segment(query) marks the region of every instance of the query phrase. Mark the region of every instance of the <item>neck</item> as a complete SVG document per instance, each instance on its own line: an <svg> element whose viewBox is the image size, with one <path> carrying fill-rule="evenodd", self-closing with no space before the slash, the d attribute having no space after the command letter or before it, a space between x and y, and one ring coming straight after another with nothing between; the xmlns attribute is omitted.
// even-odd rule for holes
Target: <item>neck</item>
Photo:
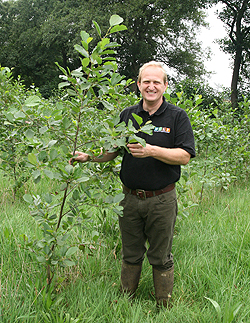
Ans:
<svg viewBox="0 0 250 323"><path fill-rule="evenodd" d="M143 109L149 113L149 115L151 115L155 113L159 108L162 105L163 101L163 97L160 101L156 102L150 102L143 100Z"/></svg>

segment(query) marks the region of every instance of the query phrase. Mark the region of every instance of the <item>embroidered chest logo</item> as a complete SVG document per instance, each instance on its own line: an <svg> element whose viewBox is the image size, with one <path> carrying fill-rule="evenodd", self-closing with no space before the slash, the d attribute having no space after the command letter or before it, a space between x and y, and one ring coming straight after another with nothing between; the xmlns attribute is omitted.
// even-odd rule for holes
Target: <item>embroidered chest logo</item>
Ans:
<svg viewBox="0 0 250 323"><path fill-rule="evenodd" d="M154 130L154 132L169 133L171 132L171 129L166 127L155 127Z"/></svg>

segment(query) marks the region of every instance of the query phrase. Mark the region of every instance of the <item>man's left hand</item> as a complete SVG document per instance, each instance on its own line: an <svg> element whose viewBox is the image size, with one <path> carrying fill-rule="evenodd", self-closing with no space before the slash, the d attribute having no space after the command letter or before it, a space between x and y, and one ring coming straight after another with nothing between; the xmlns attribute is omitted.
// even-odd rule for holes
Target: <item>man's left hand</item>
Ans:
<svg viewBox="0 0 250 323"><path fill-rule="evenodd" d="M185 165L189 162L191 155L185 150L181 148L166 148L148 144L144 147L140 144L138 143L134 143L136 144L128 144L127 146L129 149L133 157L139 158L152 157L161 161L167 164L174 165Z"/></svg>
<svg viewBox="0 0 250 323"><path fill-rule="evenodd" d="M147 144L146 145L145 147L138 143L133 143L135 144L128 144L127 146L129 149L133 157L139 158L143 158L151 156L150 155L150 149L151 145Z"/></svg>

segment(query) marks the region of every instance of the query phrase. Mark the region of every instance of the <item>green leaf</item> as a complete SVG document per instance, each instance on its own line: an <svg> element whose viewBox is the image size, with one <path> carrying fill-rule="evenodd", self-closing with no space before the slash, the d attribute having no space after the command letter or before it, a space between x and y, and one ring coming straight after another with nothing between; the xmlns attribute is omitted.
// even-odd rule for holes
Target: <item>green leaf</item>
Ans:
<svg viewBox="0 0 250 323"><path fill-rule="evenodd" d="M124 19L118 15L112 15L109 22L111 27L116 26L114 25L118 25L123 22Z"/></svg>
<svg viewBox="0 0 250 323"><path fill-rule="evenodd" d="M70 266L74 266L75 264L75 262L68 259L64 259L63 262L64 265L68 267Z"/></svg>
<svg viewBox="0 0 250 323"><path fill-rule="evenodd" d="M56 149L54 148L52 148L49 153L50 159L51 161L56 159L58 154Z"/></svg>
<svg viewBox="0 0 250 323"><path fill-rule="evenodd" d="M82 41L85 41L83 42L87 43L90 41L88 41L90 37L90 35L85 31L81 31L80 34Z"/></svg>
<svg viewBox="0 0 250 323"><path fill-rule="evenodd" d="M3 231L5 238L8 239L10 235L10 232L6 226ZM79 248L80 248L80 247L79 246Z"/></svg>
<svg viewBox="0 0 250 323"><path fill-rule="evenodd" d="M15 113L14 116L15 119L23 119L27 116L21 111L19 111Z"/></svg>
<svg viewBox="0 0 250 323"><path fill-rule="evenodd" d="M75 46L74 44L74 47L79 53L85 57L89 58L87 57L89 57L89 53L81 46L76 44Z"/></svg>
<svg viewBox="0 0 250 323"><path fill-rule="evenodd" d="M126 144L126 138L121 138L116 140L115 139L115 144L119 147L124 147Z"/></svg>
<svg viewBox="0 0 250 323"><path fill-rule="evenodd" d="M89 180L89 177L87 176L83 176L75 181L78 183L80 183L85 182Z"/></svg>
<svg viewBox="0 0 250 323"><path fill-rule="evenodd" d="M45 201L49 204L51 204L52 200L52 197L50 193L46 193L44 196Z"/></svg>
<svg viewBox="0 0 250 323"><path fill-rule="evenodd" d="M204 297L207 299L212 303L216 310L219 318L220 321L221 319L221 315L222 317L221 310L221 309L218 303L215 301L207 297Z"/></svg>
<svg viewBox="0 0 250 323"><path fill-rule="evenodd" d="M112 73L111 79L110 79L112 87L113 86L114 86L124 78L117 73Z"/></svg>
<svg viewBox="0 0 250 323"><path fill-rule="evenodd" d="M97 231L93 231L92 234L92 238L94 241L98 241L97 240L99 237L99 232Z"/></svg>
<svg viewBox="0 0 250 323"><path fill-rule="evenodd" d="M96 29L99 36L101 37L101 31L100 27L96 21L92 21Z"/></svg>
<svg viewBox="0 0 250 323"><path fill-rule="evenodd" d="M114 195L113 202L114 203L118 203L123 200L124 196L124 193L121 193L119 194L115 196Z"/></svg>
<svg viewBox="0 0 250 323"><path fill-rule="evenodd" d="M27 129L24 134L25 134L25 136L29 139L33 138L35 134L35 132L33 130L29 129Z"/></svg>
<svg viewBox="0 0 250 323"><path fill-rule="evenodd" d="M82 82L80 86L82 90L86 90L90 88L91 84L91 83L86 82Z"/></svg>
<svg viewBox="0 0 250 323"><path fill-rule="evenodd" d="M67 75L67 71L61 66L57 63L59 62L55 62L55 63L58 67L63 73L65 75Z"/></svg>
<svg viewBox="0 0 250 323"><path fill-rule="evenodd" d="M37 261L40 263L44 263L42 264L46 263L46 261L45 257L41 256L37 256Z"/></svg>
<svg viewBox="0 0 250 323"><path fill-rule="evenodd" d="M28 155L28 159L31 164L36 165L37 163L37 159L35 154L33 153L29 153Z"/></svg>
<svg viewBox="0 0 250 323"><path fill-rule="evenodd" d="M70 83L68 82L61 82L58 84L58 88L60 89L70 85Z"/></svg>
<svg viewBox="0 0 250 323"><path fill-rule="evenodd" d="M125 30L127 30L127 27L124 25L117 25L111 28L113 29L110 30L110 34L113 33Z"/></svg>
<svg viewBox="0 0 250 323"><path fill-rule="evenodd" d="M129 119L127 127L129 131L135 132L136 130L133 125L133 123L131 119Z"/></svg>
<svg viewBox="0 0 250 323"><path fill-rule="evenodd" d="M57 140L51 140L48 144L48 146L49 148L56 144L57 142Z"/></svg>
<svg viewBox="0 0 250 323"><path fill-rule="evenodd" d="M87 58L85 58L81 60L82 64L83 67L87 67L88 66L90 61L89 58L85 57Z"/></svg>
<svg viewBox="0 0 250 323"><path fill-rule="evenodd" d="M37 184L40 182L41 178L40 174L39 176L33 179L34 183Z"/></svg>
<svg viewBox="0 0 250 323"><path fill-rule="evenodd" d="M48 128L47 126L44 126L39 129L39 133L42 135L47 132Z"/></svg>
<svg viewBox="0 0 250 323"><path fill-rule="evenodd" d="M77 93L74 91L70 89L67 89L67 93L71 96L77 96Z"/></svg>
<svg viewBox="0 0 250 323"><path fill-rule="evenodd" d="M44 173L48 178L53 179L54 177L54 175L52 171L45 169L44 168Z"/></svg>
<svg viewBox="0 0 250 323"><path fill-rule="evenodd" d="M139 137L135 135L133 135L129 137L128 142L130 143L134 143L138 142L139 143L144 147L146 146L146 143L144 139Z"/></svg>
<svg viewBox="0 0 250 323"><path fill-rule="evenodd" d="M37 179L41 174L40 170L36 170L32 173L33 179Z"/></svg>
<svg viewBox="0 0 250 323"><path fill-rule="evenodd" d="M134 118L138 124L139 126L143 123L143 119L139 116L134 113L132 113L132 114Z"/></svg>
<svg viewBox="0 0 250 323"><path fill-rule="evenodd" d="M23 197L24 200L30 204L34 203L33 202L33 199L31 195L29 194L25 194Z"/></svg>
<svg viewBox="0 0 250 323"><path fill-rule="evenodd" d="M69 128L71 124L71 120L69 118L65 117L62 122L64 129L65 129Z"/></svg>
<svg viewBox="0 0 250 323"><path fill-rule="evenodd" d="M99 43L101 48L104 49L110 42L109 38L106 38L102 39ZM107 51L105 51L100 55L106 54Z"/></svg>
<svg viewBox="0 0 250 323"><path fill-rule="evenodd" d="M153 124L149 123L147 124L145 124L140 130L141 132L151 135L153 134L153 130L155 127Z"/></svg>
<svg viewBox="0 0 250 323"><path fill-rule="evenodd" d="M25 105L28 106L36 106L40 104L41 103L41 99L37 96L36 95L28 97L25 101Z"/></svg>
<svg viewBox="0 0 250 323"><path fill-rule="evenodd" d="M82 67L80 67L77 69L72 71L71 74L71 75L75 77L79 77L83 76Z"/></svg>
<svg viewBox="0 0 250 323"><path fill-rule="evenodd" d="M67 183L62 183L62 185L60 187L60 191L62 191L66 189L67 187Z"/></svg>
<svg viewBox="0 0 250 323"><path fill-rule="evenodd" d="M65 256L68 257L72 256L78 249L78 247L70 247L67 251Z"/></svg>
<svg viewBox="0 0 250 323"><path fill-rule="evenodd" d="M41 151L38 155L37 157L39 161L43 162L43 161L47 159L47 152L45 151Z"/></svg>
<svg viewBox="0 0 250 323"><path fill-rule="evenodd" d="M118 205L118 207L117 205L114 209L113 207L113 211L117 214L122 217L123 215L123 207Z"/></svg>
<svg viewBox="0 0 250 323"><path fill-rule="evenodd" d="M67 165L65 166L65 170L68 174L72 174L74 169L72 165Z"/></svg>
<svg viewBox="0 0 250 323"><path fill-rule="evenodd" d="M114 110L114 108L113 104L110 103L106 101L103 100L101 101L106 109L110 111Z"/></svg>

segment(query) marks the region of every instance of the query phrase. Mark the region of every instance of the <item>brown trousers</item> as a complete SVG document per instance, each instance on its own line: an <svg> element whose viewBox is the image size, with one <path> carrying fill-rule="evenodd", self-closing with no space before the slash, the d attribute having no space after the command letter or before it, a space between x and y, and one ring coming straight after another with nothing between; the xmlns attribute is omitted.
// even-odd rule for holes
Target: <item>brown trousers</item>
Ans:
<svg viewBox="0 0 250 323"><path fill-rule="evenodd" d="M154 197L151 197L144 200L140 199L136 196L124 191L125 197L119 205L123 206L123 217L119 217L119 222L122 239L122 248L123 260L130 264L139 264L143 262L146 253L150 264L155 268L159 270L167 270L173 267L173 256L171 252L173 239L174 230L177 214L177 208L176 191L174 188L173 190ZM146 244L147 240L149 245L148 250Z"/></svg>

